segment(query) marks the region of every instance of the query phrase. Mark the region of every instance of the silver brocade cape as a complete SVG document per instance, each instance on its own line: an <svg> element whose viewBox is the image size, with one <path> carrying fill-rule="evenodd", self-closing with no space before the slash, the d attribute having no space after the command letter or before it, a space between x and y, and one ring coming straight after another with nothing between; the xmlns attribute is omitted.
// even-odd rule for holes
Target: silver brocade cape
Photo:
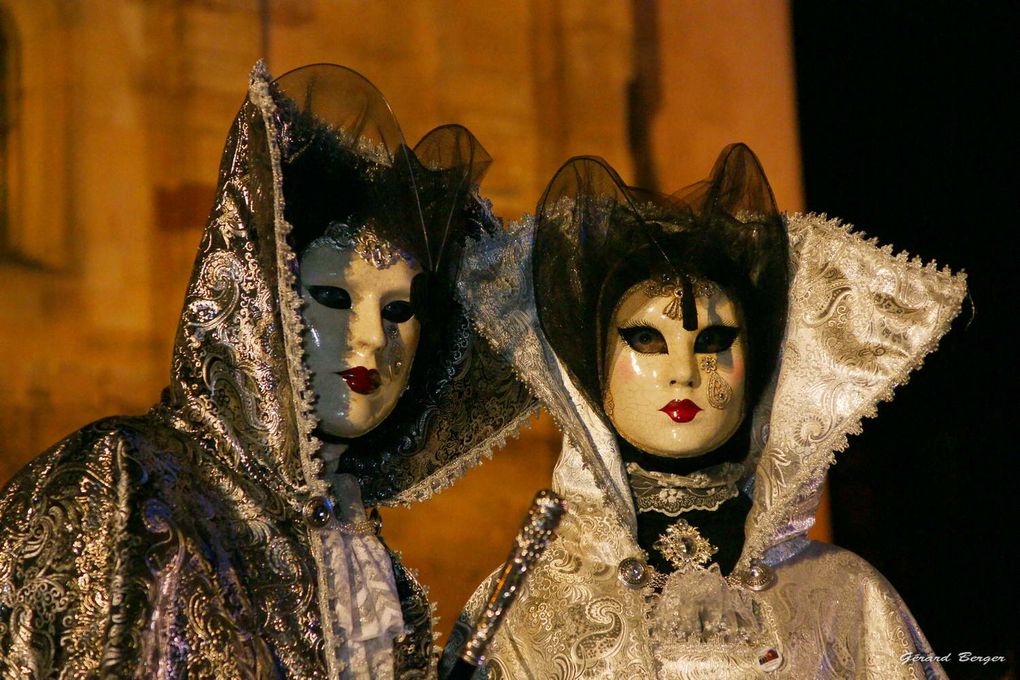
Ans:
<svg viewBox="0 0 1020 680"><path fill-rule="evenodd" d="M181 319L172 361L172 382L161 403L144 416L107 418L76 432L31 462L0 494L0 677L270 678L324 679L341 673L343 644L330 620L336 598L320 533L309 529L301 512L309 500L329 491L320 469L301 347L300 299L294 287L295 257L284 240L290 227L283 218L277 109L270 93L270 76L260 64L252 73L248 95L231 129L222 159L216 203L201 242ZM419 420L418 448L395 459L387 471L387 487L399 490L381 502L399 505L429 497L478 461L516 427L534 404L484 342L464 346L467 358L444 387L455 397L436 395L437 406ZM393 558L407 634L395 647L401 678L426 678L435 675L431 612L424 588Z"/></svg>
<svg viewBox="0 0 1020 680"><path fill-rule="evenodd" d="M754 505L746 521L745 546L734 573L745 578L732 587L708 569L673 575L659 597L650 586L630 588L621 581L619 566L624 559L645 557L635 538L636 519L627 479L614 438L579 395L542 335L535 311L531 277L532 221L518 223L500 240L489 240L473 254L460 291L481 332L506 356L565 433L563 450L553 475L553 488L567 499L569 510L552 545L534 569L496 639L487 666L488 678L573 680L583 678L913 678L945 676L938 663L900 662L904 653L932 656L926 640L895 590L871 566L849 551L808 540L825 472L860 424L922 361L946 331L965 294L965 278L892 252L819 215L792 215L786 218L791 247L791 283L788 321L779 376L754 415L748 486ZM727 607L748 616L743 631L722 628L692 636L684 628L690 615L737 621ZM448 646L448 654L462 644L467 622L475 617L490 586L486 582L474 594ZM750 588L749 568L763 564L775 577L774 584L759 591Z"/></svg>

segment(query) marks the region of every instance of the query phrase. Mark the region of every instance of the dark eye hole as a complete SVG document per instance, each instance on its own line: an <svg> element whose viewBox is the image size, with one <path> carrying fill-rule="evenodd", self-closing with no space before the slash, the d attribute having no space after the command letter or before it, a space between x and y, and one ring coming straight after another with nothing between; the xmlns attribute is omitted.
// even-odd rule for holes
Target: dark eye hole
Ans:
<svg viewBox="0 0 1020 680"><path fill-rule="evenodd" d="M387 304L383 307L381 315L386 320L395 323L401 323L410 319L414 314L412 306L408 301L398 300Z"/></svg>
<svg viewBox="0 0 1020 680"><path fill-rule="evenodd" d="M351 299L349 293L344 288L329 286L307 286L307 289L313 298L319 303L327 307L335 309L351 309Z"/></svg>
<svg viewBox="0 0 1020 680"><path fill-rule="evenodd" d="M694 353L717 353L722 352L730 348L739 333L739 328L728 326L714 325L705 328L699 333L695 340L694 349Z"/></svg>
<svg viewBox="0 0 1020 680"><path fill-rule="evenodd" d="M632 326L634 327L619 328L618 331L625 342L633 349L638 352L643 353L655 354L660 353L667 353L667 347L666 342L662 334L654 328L647 326Z"/></svg>

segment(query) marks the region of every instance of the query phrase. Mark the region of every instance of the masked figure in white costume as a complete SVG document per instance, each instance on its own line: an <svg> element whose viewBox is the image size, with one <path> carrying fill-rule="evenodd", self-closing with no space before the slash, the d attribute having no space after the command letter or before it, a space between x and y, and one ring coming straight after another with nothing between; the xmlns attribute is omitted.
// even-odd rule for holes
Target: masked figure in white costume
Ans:
<svg viewBox="0 0 1020 680"><path fill-rule="evenodd" d="M380 92L359 74L338 66L319 65L297 70L275 82L258 66L225 146L215 207L204 233L180 322L169 389L146 416L107 418L76 432L29 464L0 494L0 676L9 677L267 678L425 678L434 675L431 611L424 590L380 541L378 517L365 506L421 500L446 486L490 449L534 404L509 370L473 332L452 290L465 241L498 227L476 187L490 159L468 131L458 126L439 127L410 149Z"/></svg>
<svg viewBox="0 0 1020 680"><path fill-rule="evenodd" d="M612 169L596 158L574 158L552 179L534 221L519 222L507 235L479 243L465 271L460 290L481 331L514 365L566 436L552 486L566 498L569 510L555 540L532 572L496 639L485 672L489 678L918 678L942 676L938 663L902 659L932 652L903 602L879 573L851 552L807 540L826 470L847 439L934 346L960 308L964 278L891 254L834 221L816 216L780 216L758 160L744 145L725 148L709 179L671 197L626 187ZM488 587L486 583L469 604L449 647L456 650Z"/></svg>

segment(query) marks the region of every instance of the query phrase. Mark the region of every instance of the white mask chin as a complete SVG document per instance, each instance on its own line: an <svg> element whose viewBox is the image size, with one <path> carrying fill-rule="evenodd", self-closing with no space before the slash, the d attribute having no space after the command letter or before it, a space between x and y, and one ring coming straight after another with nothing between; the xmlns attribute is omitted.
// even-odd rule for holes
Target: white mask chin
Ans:
<svg viewBox="0 0 1020 680"><path fill-rule="evenodd" d="M665 457L688 458L699 456L718 448L732 436L742 422L745 389L746 349L740 309L727 294L711 283L696 300L698 328L692 331L684 330L677 297L649 280L633 286L623 295L614 312L606 337L604 408L614 427L625 440L645 452Z"/></svg>
<svg viewBox="0 0 1020 680"><path fill-rule="evenodd" d="M303 342L306 366L311 373L311 385L316 397L314 413L319 418L319 428L330 435L351 438L366 434L382 422L392 411L407 385L420 334L420 325L410 307L412 279L422 270L398 257L381 268L368 261L354 247L341 249L328 242L314 243L303 252L300 263L301 295L305 304L303 315L306 331Z"/></svg>

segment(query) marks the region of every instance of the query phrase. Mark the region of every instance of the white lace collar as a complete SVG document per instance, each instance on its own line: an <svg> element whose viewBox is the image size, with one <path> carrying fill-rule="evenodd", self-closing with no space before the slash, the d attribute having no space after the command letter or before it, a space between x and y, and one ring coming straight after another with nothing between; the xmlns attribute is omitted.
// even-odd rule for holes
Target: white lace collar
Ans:
<svg viewBox="0 0 1020 680"><path fill-rule="evenodd" d="M738 483L744 472L743 466L735 463L725 463L687 475L658 472L645 470L636 463L630 461L626 467L639 512L654 511L673 517L691 510L715 510L723 503L739 495Z"/></svg>

